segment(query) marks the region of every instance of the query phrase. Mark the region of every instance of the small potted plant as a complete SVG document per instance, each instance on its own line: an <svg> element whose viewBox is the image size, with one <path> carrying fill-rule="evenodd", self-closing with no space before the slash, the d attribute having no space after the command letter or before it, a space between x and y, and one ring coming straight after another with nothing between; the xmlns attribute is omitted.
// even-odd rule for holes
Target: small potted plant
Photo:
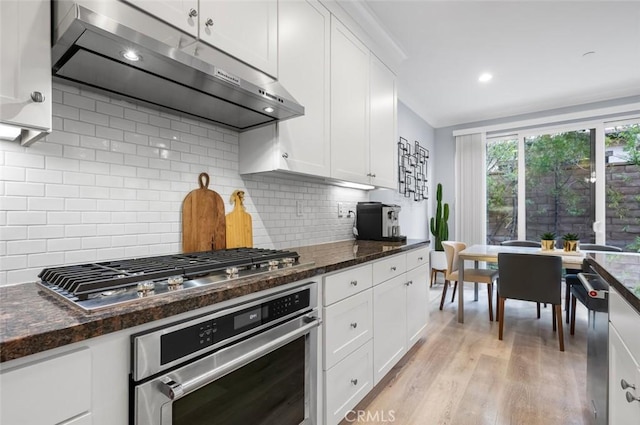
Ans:
<svg viewBox="0 0 640 425"><path fill-rule="evenodd" d="M578 251L579 247L579 238L578 234L572 233L567 233L562 236L563 242L563 247L564 251L569 252L573 252Z"/></svg>
<svg viewBox="0 0 640 425"><path fill-rule="evenodd" d="M545 232L540 236L541 238L541 242L542 250L548 251L549 250L554 250L555 248L556 238L556 234L553 232Z"/></svg>

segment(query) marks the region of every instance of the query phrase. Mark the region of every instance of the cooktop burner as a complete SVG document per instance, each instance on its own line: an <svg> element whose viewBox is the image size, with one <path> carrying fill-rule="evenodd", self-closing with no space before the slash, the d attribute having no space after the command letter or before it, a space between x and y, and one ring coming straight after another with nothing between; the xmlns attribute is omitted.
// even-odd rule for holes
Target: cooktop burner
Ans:
<svg viewBox="0 0 640 425"><path fill-rule="evenodd" d="M254 248L239 248L233 249L109 261L44 269L38 276L41 280L39 284L87 311L91 311L121 303L134 301L140 298L180 290L228 281L234 279L296 266L301 266L298 253L292 251L274 250Z"/></svg>

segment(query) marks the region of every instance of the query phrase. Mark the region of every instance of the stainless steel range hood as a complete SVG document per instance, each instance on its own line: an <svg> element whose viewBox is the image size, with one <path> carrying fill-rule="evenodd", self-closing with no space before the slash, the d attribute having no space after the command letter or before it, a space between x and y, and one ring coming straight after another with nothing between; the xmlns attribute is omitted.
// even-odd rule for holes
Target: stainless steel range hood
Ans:
<svg viewBox="0 0 640 425"><path fill-rule="evenodd" d="M122 24L109 17L78 4L59 10L66 3L54 1L54 44L52 54L53 76L76 84L89 86L101 92L159 107L163 109L186 114L212 121L220 125L240 132L304 114L304 107L295 102L277 82L256 70L220 52L225 68L221 68L216 64L207 63L177 47L173 47ZM239 76L248 73L252 75L257 73L262 74L262 79L273 83L259 86ZM124 57L126 52L135 52L139 59L133 62ZM170 27L158 20L158 25Z"/></svg>

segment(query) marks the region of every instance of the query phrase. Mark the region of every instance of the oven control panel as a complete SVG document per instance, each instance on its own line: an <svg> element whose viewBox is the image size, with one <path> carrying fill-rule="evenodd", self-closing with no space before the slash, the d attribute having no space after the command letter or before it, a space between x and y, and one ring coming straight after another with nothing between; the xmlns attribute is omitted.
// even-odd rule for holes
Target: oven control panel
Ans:
<svg viewBox="0 0 640 425"><path fill-rule="evenodd" d="M167 333L161 336L161 365L169 363L213 345L218 344L224 345L225 340L247 333L253 329L301 311L307 310L310 305L310 289L307 289L281 296L262 303L258 303L243 309L223 314L213 319L205 320L178 330Z"/></svg>

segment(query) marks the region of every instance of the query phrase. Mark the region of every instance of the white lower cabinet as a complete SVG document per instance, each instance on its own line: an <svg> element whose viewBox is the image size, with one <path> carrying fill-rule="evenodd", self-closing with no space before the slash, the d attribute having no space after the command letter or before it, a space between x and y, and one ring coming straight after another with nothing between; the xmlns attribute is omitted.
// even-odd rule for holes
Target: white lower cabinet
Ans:
<svg viewBox="0 0 640 425"><path fill-rule="evenodd" d="M406 327L407 323L406 308L406 291L407 281L404 274L374 287L373 291L374 295L374 381L376 385L391 369L407 351L407 342Z"/></svg>
<svg viewBox="0 0 640 425"><path fill-rule="evenodd" d="M325 276L323 280L323 342L324 424L332 425L350 417L349 413L365 396L391 369L424 334L428 319L428 249L422 248L391 256Z"/></svg>
<svg viewBox="0 0 640 425"><path fill-rule="evenodd" d="M0 424L40 425L57 424L87 425L92 423L90 410L91 406L91 379L92 359L91 352L87 347L73 351L49 357L12 368L3 369L0 375L0 396L2 400L2 407L0 411Z"/></svg>
<svg viewBox="0 0 640 425"><path fill-rule="evenodd" d="M358 402L362 400L373 388L373 376L372 372L373 358L372 342L369 340L353 353L344 359L329 370L325 372L325 401L326 405L325 418L325 424L338 424Z"/></svg>
<svg viewBox="0 0 640 425"><path fill-rule="evenodd" d="M620 294L611 288L609 295L609 390L608 419L610 425L628 425L640 425L640 340L637 336L637 325L640 320L640 316L630 304L626 302Z"/></svg>

